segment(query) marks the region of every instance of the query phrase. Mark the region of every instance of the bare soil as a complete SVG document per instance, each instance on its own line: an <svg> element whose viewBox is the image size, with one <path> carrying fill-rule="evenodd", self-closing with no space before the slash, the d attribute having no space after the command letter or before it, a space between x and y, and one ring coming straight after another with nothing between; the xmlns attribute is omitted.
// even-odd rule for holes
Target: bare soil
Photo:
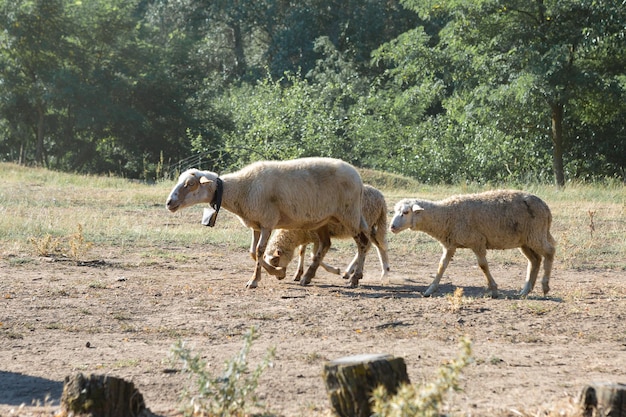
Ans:
<svg viewBox="0 0 626 417"><path fill-rule="evenodd" d="M492 271L500 289L500 299L484 298L484 279L471 256L456 256L434 297L425 298L421 295L432 279L439 258L430 256L396 257L391 252L390 284L380 285L377 256L368 256L365 276L359 288L349 289L341 278L320 270L310 286L302 287L288 278L280 281L265 274L257 290L243 289L252 272L253 264L246 252L220 247L157 247L181 255L180 260L147 261L141 252L116 253L115 247L88 254L96 261L83 263L43 258L22 261L12 254L0 259L0 415L48 415L58 410L64 377L78 372L113 375L133 381L153 413L163 416L180 415L180 392L192 385L188 375L168 359L172 344L181 339L207 360L213 375L220 375L225 362L241 349L245 332L258 325L259 338L253 343L249 363L254 369L271 347L277 348L273 366L264 372L257 390L271 416L326 416L331 413L321 372L325 362L344 356L367 353L387 353L404 358L413 384L431 380L442 363L457 356L459 338L464 334L471 338L474 362L463 371L462 392L451 394L442 412L455 415L541 415L573 401L587 382L626 382L626 282L624 270L566 270L556 260L549 297L540 296L540 283L526 300L518 297L526 267L522 256L514 263L491 262ZM332 263L345 266L353 255L344 249L333 249L326 258ZM455 310L451 296L458 286L465 291L460 307Z"/></svg>

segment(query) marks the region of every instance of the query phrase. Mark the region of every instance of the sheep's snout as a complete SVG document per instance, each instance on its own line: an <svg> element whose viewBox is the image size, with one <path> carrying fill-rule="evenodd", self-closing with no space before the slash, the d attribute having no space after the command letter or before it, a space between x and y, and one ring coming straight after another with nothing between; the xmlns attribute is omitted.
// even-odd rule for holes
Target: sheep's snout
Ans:
<svg viewBox="0 0 626 417"><path fill-rule="evenodd" d="M166 202L166 207L170 212L174 212L179 208L179 204L174 200L172 198L168 198Z"/></svg>
<svg viewBox="0 0 626 417"><path fill-rule="evenodd" d="M391 220L393 221L390 224L389 229L392 233L396 234L405 229L397 217L395 217Z"/></svg>

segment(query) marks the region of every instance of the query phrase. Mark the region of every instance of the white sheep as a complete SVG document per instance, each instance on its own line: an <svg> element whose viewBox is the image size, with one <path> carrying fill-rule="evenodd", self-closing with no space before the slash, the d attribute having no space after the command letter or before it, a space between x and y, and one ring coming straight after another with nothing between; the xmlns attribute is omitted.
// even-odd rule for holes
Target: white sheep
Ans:
<svg viewBox="0 0 626 417"><path fill-rule="evenodd" d="M317 252L319 244L319 237L315 231L307 230L291 230L279 229L271 236L266 249L265 258L267 262L276 267L286 268L289 263L293 258L295 249L299 247L298 267L294 277L294 281L300 281L304 270L304 263L306 247L309 243L314 243L313 253ZM387 230L387 206L383 194L375 188L365 184L362 203L362 214L370 228L369 239L376 246L382 269L381 282L385 280L389 269L386 234ZM351 237L350 232L338 224L330 224L329 225L330 237L343 239ZM347 268L342 278L347 279L354 271L358 258L358 253ZM322 261L321 266L329 272L341 275L341 270L331 266ZM366 252L371 247L371 243L367 243Z"/></svg>
<svg viewBox="0 0 626 417"><path fill-rule="evenodd" d="M457 248L468 248L474 251L480 267L486 276L492 297L497 297L497 286L489 271L486 255L487 249L504 249L519 248L528 259L527 275L525 284L519 296L527 296L534 287L542 258L544 262L544 273L542 285L544 295L549 292L549 282L555 251L555 241L550 233L550 229L552 218L550 210L546 203L536 196L525 192L510 190L499 190L475 194L454 196L438 202L415 199L405 199L396 204L390 229L394 234L408 228L426 233L438 240L443 248L443 252L435 278L423 295L430 296L438 287L441 278Z"/></svg>
<svg viewBox="0 0 626 417"><path fill-rule="evenodd" d="M219 177L216 173L193 169L182 173L167 199L166 208L172 212L199 203L210 203L216 210L210 225L214 222L221 203L224 208L238 216L242 223L253 230L250 252L256 263L253 277L246 284L247 288L256 288L261 277L261 266L281 280L285 275L284 269L275 267L267 263L263 256L269 238L274 228L316 230L320 240L319 249L307 271L303 285L310 281L330 245L330 236L327 225L331 221L342 225L355 240L358 248L358 261L350 284L355 287L362 277L365 252L368 241L368 226L361 214L361 205L363 186L359 173L353 166L341 160L328 158L303 158L289 161L263 161L254 163L236 172Z"/></svg>

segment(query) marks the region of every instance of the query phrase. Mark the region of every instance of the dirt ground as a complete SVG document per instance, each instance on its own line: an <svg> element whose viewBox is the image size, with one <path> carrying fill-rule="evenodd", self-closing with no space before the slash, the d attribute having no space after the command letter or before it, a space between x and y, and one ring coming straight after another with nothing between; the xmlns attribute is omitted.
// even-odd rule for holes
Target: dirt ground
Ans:
<svg viewBox="0 0 626 417"><path fill-rule="evenodd" d="M271 416L328 416L329 404L321 371L326 361L353 354L386 353L403 357L413 384L431 380L442 363L457 356L459 338L464 334L471 338L474 362L463 371L462 392L452 394L443 411L447 414L472 416L543 415L548 410L568 406L587 382L626 382L626 282L624 270L565 270L556 261L549 296L544 299L536 289L526 300L517 297L526 269L524 258L508 263L490 262L500 290L500 299L483 298L484 279L472 256L457 254L434 297L425 299L421 294L432 279L439 256L397 257L391 254L390 284L380 285L377 256L369 255L360 288L348 289L341 278L320 270L310 286L304 288L288 278L281 282L265 274L257 290L243 289L254 267L245 250L218 248L158 247L181 256L181 260L146 261L141 252L116 253L114 248L89 253L97 262L77 263L41 258L23 262L10 254L0 259L0 415L45 415L57 412L64 378L75 373L106 374L133 380L153 413L163 416L179 415L181 391L191 385L187 374L180 372L181 364L168 361L169 349L178 340L183 340L209 362L212 374L221 375L225 361L240 351L246 330L258 325L259 339L253 343L249 363L255 368L272 346L277 350L272 367L264 372L257 390ZM345 250L333 249L328 256L330 263L345 265L353 256ZM455 311L450 296L458 286L465 291L459 310Z"/></svg>

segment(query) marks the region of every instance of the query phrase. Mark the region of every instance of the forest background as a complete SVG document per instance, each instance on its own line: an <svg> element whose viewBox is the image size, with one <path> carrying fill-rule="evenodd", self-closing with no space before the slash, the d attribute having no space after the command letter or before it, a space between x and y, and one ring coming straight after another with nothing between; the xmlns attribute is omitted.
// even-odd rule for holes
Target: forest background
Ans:
<svg viewBox="0 0 626 417"><path fill-rule="evenodd" d="M255 160L320 156L339 157L360 167L402 174L429 183L482 182L553 182L561 186L570 181L626 181L626 3L622 0L13 0L0 0L0 160L73 172L107 174L149 180L170 177L190 164L219 172L229 172Z"/></svg>

